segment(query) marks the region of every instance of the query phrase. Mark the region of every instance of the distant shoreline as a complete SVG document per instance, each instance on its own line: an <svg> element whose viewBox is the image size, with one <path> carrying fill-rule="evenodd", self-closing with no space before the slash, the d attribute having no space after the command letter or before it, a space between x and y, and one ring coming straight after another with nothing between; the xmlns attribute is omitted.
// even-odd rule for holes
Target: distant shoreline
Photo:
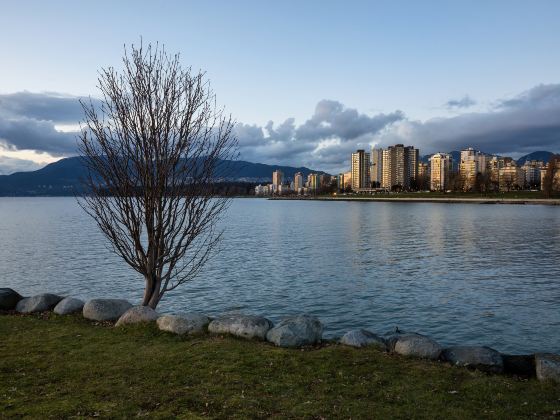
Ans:
<svg viewBox="0 0 560 420"><path fill-rule="evenodd" d="M269 197L269 200L301 200L324 201L348 201L371 202L395 202L418 203L433 203L456 204L510 204L524 205L528 204L533 205L545 205L560 206L560 199L526 198L481 198L435 197L431 198L423 197L398 197L346 196L340 197L319 196L315 197Z"/></svg>

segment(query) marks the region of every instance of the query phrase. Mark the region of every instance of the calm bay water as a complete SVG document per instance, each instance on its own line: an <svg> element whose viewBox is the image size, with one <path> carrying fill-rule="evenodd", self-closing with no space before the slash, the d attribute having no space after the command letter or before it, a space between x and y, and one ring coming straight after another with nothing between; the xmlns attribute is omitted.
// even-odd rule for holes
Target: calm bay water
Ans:
<svg viewBox="0 0 560 420"><path fill-rule="evenodd" d="M560 352L560 208L551 206L293 201L271 201L260 199L235 199L223 223L226 229L220 252L212 259L198 279L168 294L157 308L162 312L201 311L214 315L232 311L262 314L276 321L286 314L305 312L318 316L326 325L325 336L339 336L349 329L361 327L383 334L397 326L401 329L428 334L444 344L486 344L504 352L518 353L540 351ZM0 286L13 288L26 295L49 291L83 298L118 297L137 301L142 297L142 279L106 248L106 243L94 223L71 198L0 198Z"/></svg>

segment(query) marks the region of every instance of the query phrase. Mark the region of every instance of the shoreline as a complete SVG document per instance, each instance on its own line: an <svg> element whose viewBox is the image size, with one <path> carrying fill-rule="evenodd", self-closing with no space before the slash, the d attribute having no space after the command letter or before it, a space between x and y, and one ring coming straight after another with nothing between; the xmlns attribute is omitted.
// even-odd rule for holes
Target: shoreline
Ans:
<svg viewBox="0 0 560 420"><path fill-rule="evenodd" d="M497 204L520 205L539 205L560 206L560 199L523 198L481 198L435 197L431 198L423 197L374 197L368 196L364 197L356 196L332 197L328 196L319 196L317 197L268 197L269 200L304 200L319 201L347 201L370 202L393 202L416 203L431 203L454 204Z"/></svg>

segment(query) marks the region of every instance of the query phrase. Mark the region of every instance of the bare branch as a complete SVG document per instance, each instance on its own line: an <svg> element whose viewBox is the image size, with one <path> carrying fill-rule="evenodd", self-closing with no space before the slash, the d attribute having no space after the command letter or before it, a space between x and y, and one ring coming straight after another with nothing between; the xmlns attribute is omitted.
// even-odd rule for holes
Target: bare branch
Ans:
<svg viewBox="0 0 560 420"><path fill-rule="evenodd" d="M155 308L165 292L175 288L196 276L218 245L221 235L216 225L229 203L229 198L213 195L213 183L228 178L232 163L237 157L237 142L233 134L234 121L216 106L215 96L202 72L193 74L190 68L184 69L180 66L179 55L168 55L163 46L142 45L125 50L121 73L111 67L100 70L98 84L103 100L100 108L95 108L92 102L81 102L86 118L79 139L79 147L89 174L84 182L87 192L79 203L96 222L116 253L137 272L143 275L145 282L144 304Z"/></svg>

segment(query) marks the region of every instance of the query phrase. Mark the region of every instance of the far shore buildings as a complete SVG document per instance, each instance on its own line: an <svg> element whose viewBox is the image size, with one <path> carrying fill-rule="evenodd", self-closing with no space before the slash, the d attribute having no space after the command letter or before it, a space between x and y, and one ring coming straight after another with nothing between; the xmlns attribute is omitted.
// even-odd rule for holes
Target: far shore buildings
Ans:
<svg viewBox="0 0 560 420"><path fill-rule="evenodd" d="M297 172L294 176L294 190L296 193L300 193L304 187L303 176L301 172Z"/></svg>
<svg viewBox="0 0 560 420"><path fill-rule="evenodd" d="M410 189L418 178L419 150L411 146L405 146L401 143L393 146L389 146L386 150L383 150L382 161L382 178L381 187L390 190L397 188L404 189Z"/></svg>
<svg viewBox="0 0 560 420"><path fill-rule="evenodd" d="M277 188L282 184L283 180L283 173L279 170L275 170L272 175L272 184Z"/></svg>
<svg viewBox="0 0 560 420"><path fill-rule="evenodd" d="M376 188L381 187L383 176L383 150L378 148L372 148L371 153L371 167L370 171L372 187Z"/></svg>
<svg viewBox="0 0 560 420"><path fill-rule="evenodd" d="M338 191L344 191L352 188L352 173L350 170L349 172L341 173L337 176L337 187Z"/></svg>
<svg viewBox="0 0 560 420"><path fill-rule="evenodd" d="M511 160L512 161L507 162L503 167L499 168L499 191L510 191L516 189L520 189L524 188L525 182L525 174L523 170L519 167L515 161Z"/></svg>
<svg viewBox="0 0 560 420"><path fill-rule="evenodd" d="M450 174L451 176L453 165L453 159L450 154L442 153L433 154L430 159L430 190L437 191L444 191L449 188Z"/></svg>
<svg viewBox="0 0 560 420"><path fill-rule="evenodd" d="M459 168L459 173L463 188L464 191L469 191L475 187L476 179L479 173L483 175L486 173L488 155L475 150L471 147L461 151L461 158Z"/></svg>
<svg viewBox="0 0 560 420"><path fill-rule="evenodd" d="M319 191L320 184L319 175L314 173L310 173L307 178L307 187L310 191L315 192Z"/></svg>
<svg viewBox="0 0 560 420"><path fill-rule="evenodd" d="M351 183L352 187L352 190L357 191L364 189L371 189L370 166L370 154L362 150L357 150L357 152L351 154L351 175L352 179Z"/></svg>
<svg viewBox="0 0 560 420"><path fill-rule="evenodd" d="M401 190L422 190L443 191L460 189L464 191L506 191L526 189L542 189L548 165L542 161L532 160L518 163L510 157L487 155L470 147L461 151L459 166L455 164L452 153L437 153L430 156L427 163L420 162L419 150L414 147L397 144L386 149L372 148L370 154L361 148L351 155L351 171L339 174L334 178L327 174L308 173L306 181L301 172L296 172L292 180L285 181L283 171L275 170L272 175L272 183L255 187L255 195L283 195L296 194L301 195L316 194L329 191L334 187L340 192L350 191L369 194L386 191ZM560 192L560 160L555 167L553 189Z"/></svg>

